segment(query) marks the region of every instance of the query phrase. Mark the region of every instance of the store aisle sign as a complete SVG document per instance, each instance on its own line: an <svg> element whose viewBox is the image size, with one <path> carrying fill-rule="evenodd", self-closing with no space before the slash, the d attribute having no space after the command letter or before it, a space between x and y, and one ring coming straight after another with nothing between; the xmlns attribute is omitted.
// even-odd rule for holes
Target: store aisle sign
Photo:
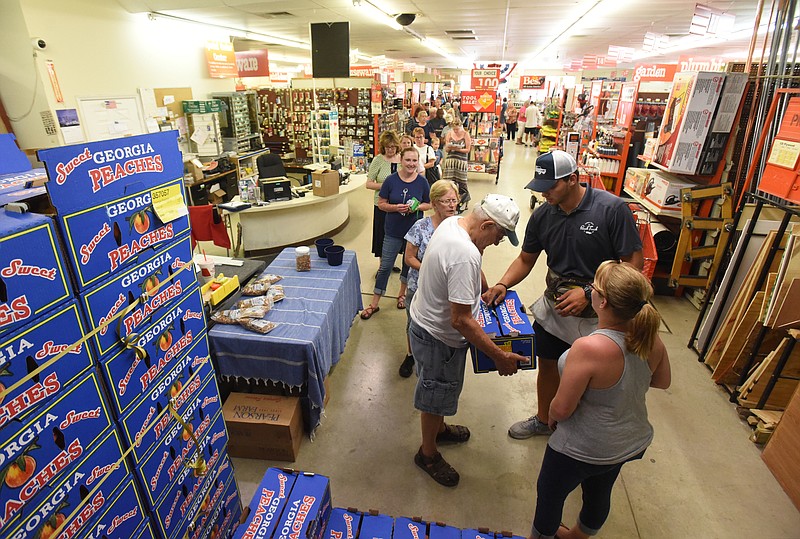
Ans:
<svg viewBox="0 0 800 539"><path fill-rule="evenodd" d="M683 55L679 57L678 64L678 72L691 71L708 71L725 72L727 65L727 60L723 58L707 57L700 57Z"/></svg>
<svg viewBox="0 0 800 539"><path fill-rule="evenodd" d="M471 88L474 90L496 90L499 85L499 69L473 69L471 72Z"/></svg>
<svg viewBox="0 0 800 539"><path fill-rule="evenodd" d="M478 91L465 91L461 93L461 112L484 112L495 111L496 95L494 92Z"/></svg>
<svg viewBox="0 0 800 539"><path fill-rule="evenodd" d="M678 66L675 64L644 64L642 65L638 65L634 70L633 81L638 82L654 82L659 81L668 82L672 82Z"/></svg>
<svg viewBox="0 0 800 539"><path fill-rule="evenodd" d="M235 78L240 76L237 67L235 54L232 43L228 42L212 41L208 41L206 47L206 56L210 78Z"/></svg>
<svg viewBox="0 0 800 539"><path fill-rule="evenodd" d="M546 76L520 76L520 89L526 90L527 89L544 89L545 86Z"/></svg>
<svg viewBox="0 0 800 539"><path fill-rule="evenodd" d="M270 72L269 75L271 83L289 83L289 76L288 72Z"/></svg>
<svg viewBox="0 0 800 539"><path fill-rule="evenodd" d="M269 69L268 52L265 48L260 50L244 51L235 52L235 59L238 76L242 78L251 77L268 77L270 73Z"/></svg>
<svg viewBox="0 0 800 539"><path fill-rule="evenodd" d="M615 121L616 125L630 127L634 116L635 104L639 83L637 82L625 82L622 86L620 97L616 113Z"/></svg>

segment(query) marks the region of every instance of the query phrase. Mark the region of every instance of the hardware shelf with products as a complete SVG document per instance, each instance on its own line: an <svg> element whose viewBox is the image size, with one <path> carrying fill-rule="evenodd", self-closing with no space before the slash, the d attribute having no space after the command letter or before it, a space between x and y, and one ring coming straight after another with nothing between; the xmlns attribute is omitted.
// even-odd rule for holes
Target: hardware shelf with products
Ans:
<svg viewBox="0 0 800 539"><path fill-rule="evenodd" d="M471 113L471 122L469 128L469 132L472 139L472 145L468 159L468 172L478 172L497 175L495 180L499 179L499 169L502 156L502 148L503 138L502 131L498 134L494 133L493 122L494 113Z"/></svg>
<svg viewBox="0 0 800 539"><path fill-rule="evenodd" d="M330 110L313 110L310 112L311 124L311 137L313 161L316 163L327 163L330 157L330 147L334 142L333 130L335 119L338 113Z"/></svg>
<svg viewBox="0 0 800 539"><path fill-rule="evenodd" d="M200 157L211 157L215 158L223 152L223 144L220 126L220 116L223 106L222 102L218 100L197 101L193 100L186 100L181 103L186 118L189 137L189 151Z"/></svg>
<svg viewBox="0 0 800 539"><path fill-rule="evenodd" d="M257 92L259 103L259 122L264 143L271 152L281 155L290 152L294 139L294 125L291 119L291 91L287 88L261 88Z"/></svg>
<svg viewBox="0 0 800 539"><path fill-rule="evenodd" d="M263 148L259 126L258 107L258 99L255 91L243 91L241 92L219 93L212 94L213 98L223 102L223 109L220 115L220 128L223 139L223 146L226 151L234 151L238 153L242 153Z"/></svg>

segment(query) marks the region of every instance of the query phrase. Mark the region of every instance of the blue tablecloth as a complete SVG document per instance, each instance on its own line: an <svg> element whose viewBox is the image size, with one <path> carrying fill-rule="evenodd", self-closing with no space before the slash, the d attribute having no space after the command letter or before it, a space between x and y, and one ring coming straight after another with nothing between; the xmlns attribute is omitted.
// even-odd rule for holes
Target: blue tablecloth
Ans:
<svg viewBox="0 0 800 539"><path fill-rule="evenodd" d="M208 333L211 349L217 360L220 374L226 378L240 377L252 380L266 380L294 387L307 386L311 432L319 425L325 394L323 382L331 367L338 362L345 346L354 317L362 308L359 271L355 251L345 251L342 266L330 267L326 260L312 253L311 271L296 272L294 248L286 248L263 272L279 275L283 278L278 284L283 285L286 298L275 304L265 318L279 325L265 336L235 325L216 324Z"/></svg>

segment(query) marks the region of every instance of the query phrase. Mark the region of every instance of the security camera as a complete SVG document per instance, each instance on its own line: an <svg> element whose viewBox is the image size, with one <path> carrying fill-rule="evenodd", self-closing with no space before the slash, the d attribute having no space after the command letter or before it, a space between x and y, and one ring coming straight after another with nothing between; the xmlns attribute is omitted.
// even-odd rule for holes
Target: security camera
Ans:
<svg viewBox="0 0 800 539"><path fill-rule="evenodd" d="M416 15L412 13L404 13L396 16L395 21L402 26L407 26L413 23L415 19Z"/></svg>
<svg viewBox="0 0 800 539"><path fill-rule="evenodd" d="M32 45L35 50L45 50L47 47L47 42L42 38L35 37L31 39L31 41Z"/></svg>

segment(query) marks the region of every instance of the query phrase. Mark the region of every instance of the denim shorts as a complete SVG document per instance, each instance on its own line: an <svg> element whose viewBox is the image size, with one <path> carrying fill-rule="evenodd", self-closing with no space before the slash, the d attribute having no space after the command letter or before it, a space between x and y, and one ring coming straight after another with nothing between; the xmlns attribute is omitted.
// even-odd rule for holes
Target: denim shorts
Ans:
<svg viewBox="0 0 800 539"><path fill-rule="evenodd" d="M412 320L408 331L412 353L415 359L418 377L414 398L415 408L423 412L441 416L451 416L456 414L460 395L463 385L466 361L467 347L459 348L451 348L431 335Z"/></svg>

